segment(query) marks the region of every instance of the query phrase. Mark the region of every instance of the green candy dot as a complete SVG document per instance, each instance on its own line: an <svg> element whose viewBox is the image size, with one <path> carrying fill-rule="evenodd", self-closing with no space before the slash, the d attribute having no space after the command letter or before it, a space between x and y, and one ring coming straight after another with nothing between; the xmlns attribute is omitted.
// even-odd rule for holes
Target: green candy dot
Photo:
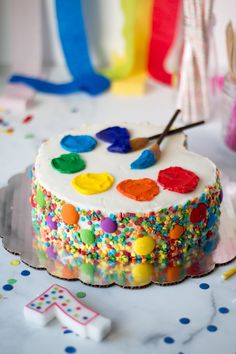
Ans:
<svg viewBox="0 0 236 354"><path fill-rule="evenodd" d="M35 199L38 205L42 208L44 208L44 207L46 203L44 198L44 194L43 194L42 190L38 190L36 194L36 198Z"/></svg>
<svg viewBox="0 0 236 354"><path fill-rule="evenodd" d="M84 169L86 165L84 160L76 153L69 153L67 154L63 154L58 157L51 160L51 164L53 168L62 173L69 174L78 172Z"/></svg>
<svg viewBox="0 0 236 354"><path fill-rule="evenodd" d="M95 239L94 235L92 233L89 229L85 229L80 231L80 235L82 242L88 245L90 245L94 243Z"/></svg>
<svg viewBox="0 0 236 354"><path fill-rule="evenodd" d="M83 263L82 265L81 263L80 270L83 274L88 276L92 278L94 274L94 268L92 264L88 263Z"/></svg>
<svg viewBox="0 0 236 354"><path fill-rule="evenodd" d="M15 279L8 279L7 283L12 285L13 284L14 284L18 281Z"/></svg>
<svg viewBox="0 0 236 354"><path fill-rule="evenodd" d="M86 297L86 293L81 291L77 293L76 294L77 299L78 298L82 298Z"/></svg>

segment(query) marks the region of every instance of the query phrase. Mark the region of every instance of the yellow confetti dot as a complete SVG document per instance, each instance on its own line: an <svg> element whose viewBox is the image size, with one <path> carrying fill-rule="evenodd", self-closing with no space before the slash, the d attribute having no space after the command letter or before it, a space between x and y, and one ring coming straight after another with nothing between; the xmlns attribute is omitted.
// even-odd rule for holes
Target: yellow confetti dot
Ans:
<svg viewBox="0 0 236 354"><path fill-rule="evenodd" d="M17 266L21 263L20 260L16 260L18 259L10 261L9 265L10 264L12 266Z"/></svg>
<svg viewBox="0 0 236 354"><path fill-rule="evenodd" d="M139 238L134 242L134 247L133 245L134 252L138 255L146 255L151 253L155 247L155 242L151 236L146 236Z"/></svg>
<svg viewBox="0 0 236 354"><path fill-rule="evenodd" d="M154 270L152 265L150 264L145 263L143 264L139 264L134 266L132 270L132 273L134 280L135 283L140 285L144 285L149 283L150 282L153 275Z"/></svg>

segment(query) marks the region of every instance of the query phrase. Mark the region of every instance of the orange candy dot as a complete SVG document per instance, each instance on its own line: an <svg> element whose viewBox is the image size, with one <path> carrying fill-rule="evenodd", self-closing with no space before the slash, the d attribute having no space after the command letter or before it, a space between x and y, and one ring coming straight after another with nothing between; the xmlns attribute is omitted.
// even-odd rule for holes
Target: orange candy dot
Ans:
<svg viewBox="0 0 236 354"><path fill-rule="evenodd" d="M137 201L151 201L155 196L159 194L159 188L154 180L148 178L145 178L141 179L135 179L137 180L128 179L121 182L116 187L119 192L129 198L133 199Z"/></svg>
<svg viewBox="0 0 236 354"><path fill-rule="evenodd" d="M65 224L77 224L79 219L79 215L76 210L74 206L70 204L64 204L61 211L61 215L62 219Z"/></svg>
<svg viewBox="0 0 236 354"><path fill-rule="evenodd" d="M168 283L178 282L178 281L182 280L181 277L181 268L179 267L170 267L170 265L167 269L166 274L166 279Z"/></svg>
<svg viewBox="0 0 236 354"><path fill-rule="evenodd" d="M170 238L173 239L177 239L183 234L185 230L183 226L176 224L172 230L170 230L169 235Z"/></svg>

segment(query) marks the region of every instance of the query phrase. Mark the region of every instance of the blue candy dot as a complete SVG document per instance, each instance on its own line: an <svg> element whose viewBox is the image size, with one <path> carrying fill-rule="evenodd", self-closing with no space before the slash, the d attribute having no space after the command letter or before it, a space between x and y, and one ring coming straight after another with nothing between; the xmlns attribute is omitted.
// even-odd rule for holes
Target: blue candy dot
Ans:
<svg viewBox="0 0 236 354"><path fill-rule="evenodd" d="M56 294L56 291L51 291L51 294Z"/></svg>
<svg viewBox="0 0 236 354"><path fill-rule="evenodd" d="M168 337L164 337L164 342L168 344L170 344L174 343L175 340L171 337L167 336Z"/></svg>
<svg viewBox="0 0 236 354"><path fill-rule="evenodd" d="M39 306L35 307L38 309L41 309L41 307Z"/></svg>
<svg viewBox="0 0 236 354"><path fill-rule="evenodd" d="M207 330L210 332L216 332L218 328L214 325L209 325L208 327L207 325Z"/></svg>
<svg viewBox="0 0 236 354"><path fill-rule="evenodd" d="M66 331L65 329L63 333L66 334L73 333L73 331L68 329L66 329Z"/></svg>
<svg viewBox="0 0 236 354"><path fill-rule="evenodd" d="M181 324L189 324L190 323L190 319L188 318L182 317L184 318L180 318L179 321Z"/></svg>
<svg viewBox="0 0 236 354"><path fill-rule="evenodd" d="M44 297L48 297L49 295L48 294L44 294Z"/></svg>
<svg viewBox="0 0 236 354"><path fill-rule="evenodd" d="M46 301L47 304L50 304L52 302L50 301Z"/></svg>
<svg viewBox="0 0 236 354"><path fill-rule="evenodd" d="M64 297L65 296L61 295L57 298L61 298L60 299Z"/></svg>
<svg viewBox="0 0 236 354"><path fill-rule="evenodd" d="M71 346L69 346L65 348L65 352L68 353L75 353L76 352L76 348Z"/></svg>
<svg viewBox="0 0 236 354"><path fill-rule="evenodd" d="M206 283L202 283L198 286L202 289L205 290L209 288L210 286L210 285Z"/></svg>
<svg viewBox="0 0 236 354"><path fill-rule="evenodd" d="M4 286L3 284L3 288L2 286L3 290L7 291L11 291L13 288L14 287L10 284L5 284Z"/></svg>
<svg viewBox="0 0 236 354"><path fill-rule="evenodd" d="M221 307L217 310L221 313L224 314L229 313L230 310L226 307Z"/></svg>
<svg viewBox="0 0 236 354"><path fill-rule="evenodd" d="M30 275L30 271L28 270L23 270L21 273L22 276L29 276Z"/></svg>

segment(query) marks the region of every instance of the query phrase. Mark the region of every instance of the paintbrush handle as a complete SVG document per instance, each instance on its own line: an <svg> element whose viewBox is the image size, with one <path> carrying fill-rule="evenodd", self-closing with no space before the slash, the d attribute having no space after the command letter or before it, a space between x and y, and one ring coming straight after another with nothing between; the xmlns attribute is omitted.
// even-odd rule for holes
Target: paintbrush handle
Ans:
<svg viewBox="0 0 236 354"><path fill-rule="evenodd" d="M182 111L179 109L177 109L173 116L165 128L163 132L159 137L157 140L156 144L159 145L160 145L163 140L171 127L179 114Z"/></svg>
<svg viewBox="0 0 236 354"><path fill-rule="evenodd" d="M203 121L201 121L194 123L189 124L175 129L171 130L168 131L167 136L173 135L181 132L187 129L189 129L205 123L204 119ZM148 140L151 140L159 138L162 134L163 133L159 133L159 134L154 135L148 138Z"/></svg>

